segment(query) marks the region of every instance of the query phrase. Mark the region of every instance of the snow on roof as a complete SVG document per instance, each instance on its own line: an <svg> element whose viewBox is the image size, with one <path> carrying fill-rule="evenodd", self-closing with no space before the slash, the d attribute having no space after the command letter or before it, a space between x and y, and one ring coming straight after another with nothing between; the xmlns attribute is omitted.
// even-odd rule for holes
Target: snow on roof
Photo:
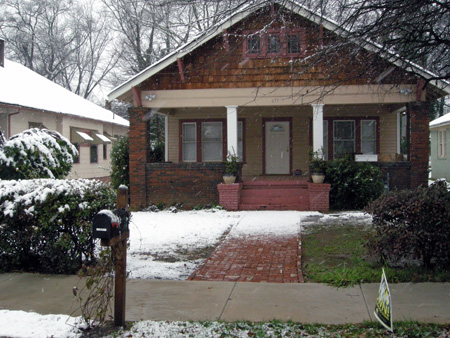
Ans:
<svg viewBox="0 0 450 338"><path fill-rule="evenodd" d="M430 122L429 126L432 127L437 127L443 125L450 124L450 113L448 113Z"/></svg>
<svg viewBox="0 0 450 338"><path fill-rule="evenodd" d="M28 68L20 64L9 60L5 60L5 66L0 68L0 103L2 103L24 107L81 117L124 126L129 126L129 122L116 114L93 103L49 80Z"/></svg>
<svg viewBox="0 0 450 338"><path fill-rule="evenodd" d="M195 49L205 43L248 16L267 4L265 1L257 1L243 4L232 14L208 30L201 33L193 39L140 72L135 75L112 90L107 96L110 101L118 98L147 79L176 61L177 58L181 58ZM341 27L338 23L330 19L315 13L304 6L291 0L275 0L279 5L300 15L308 19L317 24L321 24L326 29L334 32L341 36L345 37L349 32ZM395 54L385 51L381 56L390 62L408 71L412 70L427 78L431 77L435 74L409 61L400 62ZM449 84L445 81L436 80L429 82L433 85L450 94ZM368 50L377 52L381 50L381 46L369 41L365 41L364 48Z"/></svg>

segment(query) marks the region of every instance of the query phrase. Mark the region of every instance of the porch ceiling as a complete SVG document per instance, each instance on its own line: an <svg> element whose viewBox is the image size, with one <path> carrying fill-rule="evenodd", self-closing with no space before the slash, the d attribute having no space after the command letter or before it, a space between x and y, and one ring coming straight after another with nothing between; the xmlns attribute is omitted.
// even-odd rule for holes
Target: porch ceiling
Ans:
<svg viewBox="0 0 450 338"><path fill-rule="evenodd" d="M390 85L370 86L350 85L335 87L318 87L244 88L222 89L182 90L148 91L142 91L142 103L144 107L155 108L177 108L200 107L221 107L230 105L247 106L280 106L307 105L316 103L329 104L381 104L406 103L415 100L415 93L416 87L412 85L404 85L398 86ZM151 96L151 100L144 99Z"/></svg>

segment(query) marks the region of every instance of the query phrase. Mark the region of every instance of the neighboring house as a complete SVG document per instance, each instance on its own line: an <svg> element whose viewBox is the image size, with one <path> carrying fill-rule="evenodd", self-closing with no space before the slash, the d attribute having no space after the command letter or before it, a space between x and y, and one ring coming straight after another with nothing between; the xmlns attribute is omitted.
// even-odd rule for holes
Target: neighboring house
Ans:
<svg viewBox="0 0 450 338"><path fill-rule="evenodd" d="M96 178L104 181L109 180L110 171L110 155L112 144L119 136L127 134L129 127L128 121L50 81L22 65L8 60L4 60L4 66L0 66L0 127L3 131L6 138L33 127L44 128L57 131L76 145L80 154L73 166L68 178Z"/></svg>
<svg viewBox="0 0 450 338"><path fill-rule="evenodd" d="M132 103L134 107L130 109L130 176L131 204L134 209L161 202L168 204L179 202L192 206L218 202L229 209L274 209L327 210L330 185L307 183L307 176L310 150L323 151L326 159L333 159L347 153L355 154L357 160L372 161L381 168L391 189L416 187L427 183L428 151L428 119L429 101L448 94L449 89L444 82L432 82L424 89L422 80L408 74L396 63L375 56L372 52L378 48L373 45L351 59L347 54L333 55L311 67L309 55L334 39L342 39L336 24L307 10L290 0L262 2L245 6L222 22L114 89L108 96L109 100L118 99ZM148 117L152 113L163 114L166 122L166 163L150 163L148 155ZM220 185L226 154L237 154L242 164L241 184ZM375 65L371 70L372 81L361 70L368 60ZM431 74L417 67L425 79Z"/></svg>
<svg viewBox="0 0 450 338"><path fill-rule="evenodd" d="M447 148L447 144L449 144L450 136L450 113L446 114L430 122L431 159L431 178L435 179L444 178L448 181L450 181L450 157Z"/></svg>

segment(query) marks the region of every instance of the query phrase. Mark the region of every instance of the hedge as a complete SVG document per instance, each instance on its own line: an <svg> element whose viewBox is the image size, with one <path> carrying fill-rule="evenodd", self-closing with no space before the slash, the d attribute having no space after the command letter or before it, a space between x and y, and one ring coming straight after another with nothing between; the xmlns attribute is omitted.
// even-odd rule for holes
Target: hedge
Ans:
<svg viewBox="0 0 450 338"><path fill-rule="evenodd" d="M108 185L98 181L85 179L73 180L36 179L38 180L0 180L0 269L4 271L20 270L47 273L75 273L84 264L90 264L95 260L94 255L95 244L92 237L91 220L96 213L103 209L111 209L115 207L116 195L114 190Z"/></svg>

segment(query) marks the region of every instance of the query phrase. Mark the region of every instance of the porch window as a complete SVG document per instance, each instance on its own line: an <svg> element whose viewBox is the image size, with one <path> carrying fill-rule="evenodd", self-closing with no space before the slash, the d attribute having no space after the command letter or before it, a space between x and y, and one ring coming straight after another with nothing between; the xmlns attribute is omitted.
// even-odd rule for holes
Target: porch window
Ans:
<svg viewBox="0 0 450 338"><path fill-rule="evenodd" d="M221 162L225 160L227 144L224 135L226 135L226 120L196 120L180 121L180 130L181 134L180 139L180 162ZM237 153L239 160L243 162L245 158L244 149L244 120L238 120L238 148Z"/></svg>
<svg viewBox="0 0 450 338"><path fill-rule="evenodd" d="M223 157L222 122L202 122L202 162L217 162L222 161Z"/></svg>
<svg viewBox="0 0 450 338"><path fill-rule="evenodd" d="M349 118L330 118L326 117L323 122L323 151L325 160L330 160L350 154L379 154L379 119L376 117L363 118L359 117Z"/></svg>
<svg viewBox="0 0 450 338"><path fill-rule="evenodd" d="M446 130L439 130L438 133L438 158L445 158L447 157L446 144Z"/></svg>
<svg viewBox="0 0 450 338"><path fill-rule="evenodd" d="M334 122L333 138L334 158L344 157L346 154L350 154L355 153L355 121L350 120L340 121L338 120Z"/></svg>
<svg viewBox="0 0 450 338"><path fill-rule="evenodd" d="M107 144L103 144L103 160L107 160Z"/></svg>
<svg viewBox="0 0 450 338"><path fill-rule="evenodd" d="M376 121L374 120L362 120L361 123L361 152L364 154L376 154Z"/></svg>
<svg viewBox="0 0 450 338"><path fill-rule="evenodd" d="M182 162L197 162L197 141L196 122L193 123L183 123L182 128Z"/></svg>

